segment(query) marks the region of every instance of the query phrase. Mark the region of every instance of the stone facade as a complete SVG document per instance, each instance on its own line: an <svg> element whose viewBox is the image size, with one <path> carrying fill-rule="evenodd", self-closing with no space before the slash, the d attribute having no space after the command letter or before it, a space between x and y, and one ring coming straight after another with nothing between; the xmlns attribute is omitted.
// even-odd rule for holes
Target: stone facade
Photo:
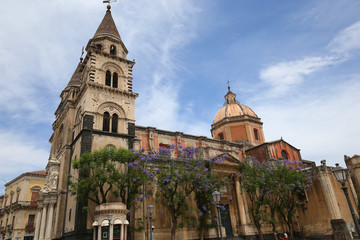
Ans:
<svg viewBox="0 0 360 240"><path fill-rule="evenodd" d="M53 134L50 139L51 148L45 184L40 193L38 217L36 221L35 240L61 239L106 239L100 229L110 226L109 235L115 222L110 221L106 224L106 214L112 211L119 212L118 223L126 223L122 213L128 210L119 202L113 203L115 206L102 207L86 202L79 202L69 192L67 180L69 174L80 179L87 176L78 176L71 166L72 161L84 153L103 148L110 145L117 148L140 149L155 151L161 146L178 145L201 148L211 157L226 155L226 161L215 165L214 169L219 175L232 181L232 189L222 189L223 195L221 201L228 210L224 216L223 232L228 236L252 239L256 231L249 213L247 196L241 188L237 169L238 163L248 156L264 162L272 158L285 158L295 161L304 161L308 169L312 169L316 176L311 191L306 194L307 200L303 208L297 211L295 230L306 237L317 236L330 237L338 230L344 232L343 223L340 227L340 218L350 227L352 219L340 187L331 173L331 167L324 165L317 167L314 162L302 160L299 150L282 139L271 142L265 142L261 119L248 107L239 103L229 87L225 97L225 106L218 111L211 127L212 138L158 129L153 127L139 126L135 125L135 100L139 95L132 91L132 69L135 62L126 59L128 52L118 32L108 6L106 13L94 36L89 41L86 47L86 55L80 61L68 84L61 94L61 101L55 113L56 119L53 124ZM171 226L169 213L165 211L161 215L158 211L154 213L155 239L169 239ZM180 229L177 233L177 239L199 239L196 221L192 226ZM152 201L156 210L162 207L151 199L146 199L141 207L134 212L136 217L146 221L146 206ZM349 181L347 186L351 189L353 205L357 204L353 183ZM207 238L214 238L218 235L216 229L210 229L205 234ZM147 239L146 230L135 234L135 239ZM272 235L271 227L264 223L263 230L264 234ZM121 224L120 235L124 239L126 224ZM284 226L278 222L278 232L284 231ZM194 198L188 199L195 207ZM88 212L82 210L86 205ZM354 171L356 180L358 175ZM354 180L356 187L358 182Z"/></svg>

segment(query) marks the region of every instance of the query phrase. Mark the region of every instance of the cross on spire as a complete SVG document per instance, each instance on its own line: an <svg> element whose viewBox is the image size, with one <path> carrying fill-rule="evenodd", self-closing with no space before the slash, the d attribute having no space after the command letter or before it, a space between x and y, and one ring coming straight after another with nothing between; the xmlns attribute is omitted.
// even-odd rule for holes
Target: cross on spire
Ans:
<svg viewBox="0 0 360 240"><path fill-rule="evenodd" d="M230 88L229 81L227 81L228 87L228 91L230 91Z"/></svg>

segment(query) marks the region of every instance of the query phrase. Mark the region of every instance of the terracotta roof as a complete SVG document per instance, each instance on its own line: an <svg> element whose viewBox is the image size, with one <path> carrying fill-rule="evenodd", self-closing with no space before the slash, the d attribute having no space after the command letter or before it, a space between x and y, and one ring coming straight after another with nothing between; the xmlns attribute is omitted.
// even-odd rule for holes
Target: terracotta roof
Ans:
<svg viewBox="0 0 360 240"><path fill-rule="evenodd" d="M111 14L110 7L109 5L105 15L94 36L95 37L97 37L105 35L111 35L117 38L121 39L121 38Z"/></svg>
<svg viewBox="0 0 360 240"><path fill-rule="evenodd" d="M238 116L247 115L253 117L258 117L252 109L244 105L236 103L231 103L233 104L227 104L222 108L218 111L214 119L213 123L215 123L227 117L234 117Z"/></svg>

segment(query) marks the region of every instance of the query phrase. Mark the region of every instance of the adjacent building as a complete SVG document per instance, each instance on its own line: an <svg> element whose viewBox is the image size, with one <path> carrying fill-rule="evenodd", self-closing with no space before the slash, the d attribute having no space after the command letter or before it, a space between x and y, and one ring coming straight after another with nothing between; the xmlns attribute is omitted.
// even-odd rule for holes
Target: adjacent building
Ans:
<svg viewBox="0 0 360 240"><path fill-rule="evenodd" d="M30 240L34 239L35 223L37 216L38 204L37 200L39 191L44 187L46 174L46 170L41 171L26 172L22 174L9 182L5 184L6 189L4 195L0 197L0 239Z"/></svg>

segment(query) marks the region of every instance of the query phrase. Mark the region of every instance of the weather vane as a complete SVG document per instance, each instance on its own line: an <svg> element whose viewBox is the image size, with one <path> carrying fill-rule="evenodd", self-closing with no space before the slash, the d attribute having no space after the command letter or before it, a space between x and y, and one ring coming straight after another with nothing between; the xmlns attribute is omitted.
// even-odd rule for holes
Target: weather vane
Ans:
<svg viewBox="0 0 360 240"><path fill-rule="evenodd" d="M117 2L117 0L103 0L103 3L108 3L106 4L110 5L110 3Z"/></svg>

